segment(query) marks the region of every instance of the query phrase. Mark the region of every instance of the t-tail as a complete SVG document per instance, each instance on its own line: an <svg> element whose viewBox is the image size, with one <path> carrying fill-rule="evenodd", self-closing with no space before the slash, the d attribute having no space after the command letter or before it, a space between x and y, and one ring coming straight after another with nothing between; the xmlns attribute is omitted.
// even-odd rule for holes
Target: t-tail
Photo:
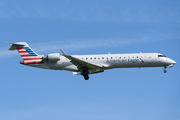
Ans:
<svg viewBox="0 0 180 120"><path fill-rule="evenodd" d="M42 60L42 56L44 55L39 55L34 51L30 48L26 42L18 42L16 43L9 43L11 47L10 46L9 50L17 50L21 57L22 57L23 61L19 62L22 64L29 65L38 64L42 64L45 62L43 61Z"/></svg>

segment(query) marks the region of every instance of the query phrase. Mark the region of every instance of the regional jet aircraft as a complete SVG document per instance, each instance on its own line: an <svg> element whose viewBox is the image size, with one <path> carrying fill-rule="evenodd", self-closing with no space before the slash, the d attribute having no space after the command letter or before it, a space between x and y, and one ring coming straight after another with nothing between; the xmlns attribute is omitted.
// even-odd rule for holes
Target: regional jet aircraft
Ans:
<svg viewBox="0 0 180 120"><path fill-rule="evenodd" d="M109 54L89 55L69 55L66 53L61 49L60 50L62 54L62 56L61 57L59 53L54 53L46 55L39 55L30 48L26 42L19 42L15 43L10 43L9 42L10 46L9 50L17 50L21 57L22 57L23 61L20 61L21 64L34 67L47 69L58 70L63 70L72 71L73 73L74 74L79 75L83 75L85 80L89 80L89 74L92 74L104 72L106 70L116 68L131 68L138 67L136 68L147 67L164 67L164 73L167 73L166 68L169 67L169 68L174 66L172 65L176 64L176 62L162 54L158 53L143 53L123 54Z"/></svg>

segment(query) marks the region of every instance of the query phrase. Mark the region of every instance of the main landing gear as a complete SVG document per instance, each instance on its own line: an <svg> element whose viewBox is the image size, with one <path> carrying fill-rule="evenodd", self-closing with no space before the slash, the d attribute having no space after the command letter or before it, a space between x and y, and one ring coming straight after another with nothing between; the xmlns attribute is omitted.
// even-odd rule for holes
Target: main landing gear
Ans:
<svg viewBox="0 0 180 120"><path fill-rule="evenodd" d="M83 79L88 80L89 78L89 76L87 75L83 77L85 78Z"/></svg>
<svg viewBox="0 0 180 120"><path fill-rule="evenodd" d="M164 66L164 71L162 72L166 73L167 72L166 68L168 67Z"/></svg>
<svg viewBox="0 0 180 120"><path fill-rule="evenodd" d="M86 69L82 71L84 72L80 73L83 75L85 80L88 80L89 79L88 70Z"/></svg>

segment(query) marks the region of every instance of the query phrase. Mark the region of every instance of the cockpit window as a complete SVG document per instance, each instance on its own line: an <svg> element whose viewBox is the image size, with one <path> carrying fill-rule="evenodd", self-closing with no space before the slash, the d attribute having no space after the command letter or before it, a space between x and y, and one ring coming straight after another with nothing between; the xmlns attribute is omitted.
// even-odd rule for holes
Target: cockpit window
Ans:
<svg viewBox="0 0 180 120"><path fill-rule="evenodd" d="M167 57L164 55L158 55L158 57Z"/></svg>

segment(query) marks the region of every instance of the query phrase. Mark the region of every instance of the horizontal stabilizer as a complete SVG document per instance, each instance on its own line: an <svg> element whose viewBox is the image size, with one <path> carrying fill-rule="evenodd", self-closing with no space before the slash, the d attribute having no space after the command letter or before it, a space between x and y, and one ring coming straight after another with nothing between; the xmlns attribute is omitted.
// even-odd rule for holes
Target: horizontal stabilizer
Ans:
<svg viewBox="0 0 180 120"><path fill-rule="evenodd" d="M21 46L25 46L27 44L17 43L16 43L4 42L10 44L11 48L10 46L9 50L16 50L16 47Z"/></svg>

